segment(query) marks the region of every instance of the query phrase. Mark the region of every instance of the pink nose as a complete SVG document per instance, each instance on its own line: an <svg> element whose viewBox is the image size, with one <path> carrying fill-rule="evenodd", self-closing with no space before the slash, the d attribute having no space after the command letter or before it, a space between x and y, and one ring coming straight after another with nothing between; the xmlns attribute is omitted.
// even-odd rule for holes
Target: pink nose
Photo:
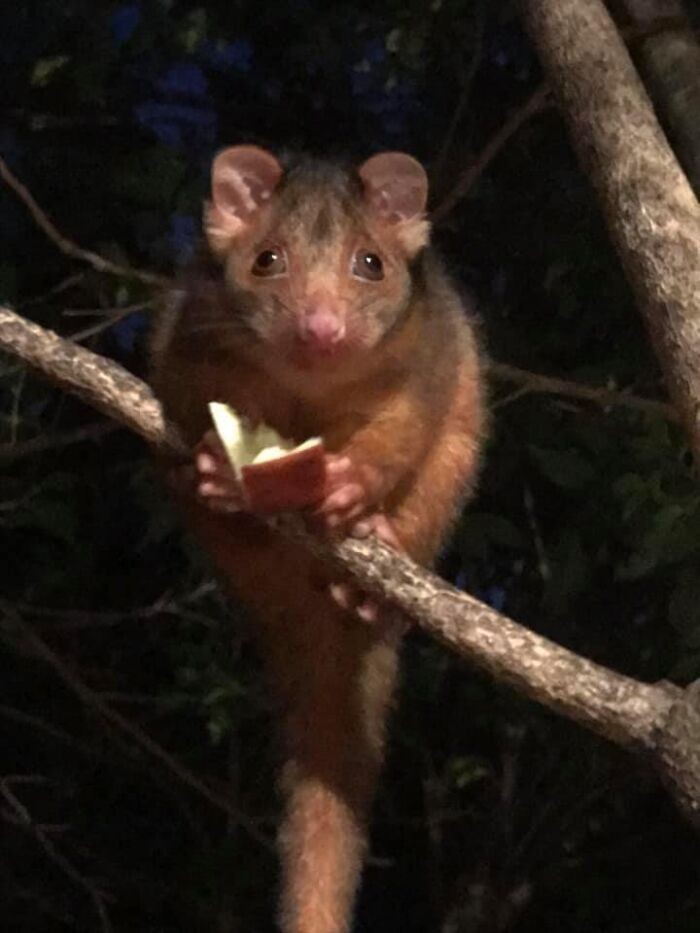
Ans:
<svg viewBox="0 0 700 933"><path fill-rule="evenodd" d="M343 339L345 330L343 321L336 314L329 310L320 309L313 311L305 316L300 323L299 333L302 341L310 347L323 351L332 350Z"/></svg>

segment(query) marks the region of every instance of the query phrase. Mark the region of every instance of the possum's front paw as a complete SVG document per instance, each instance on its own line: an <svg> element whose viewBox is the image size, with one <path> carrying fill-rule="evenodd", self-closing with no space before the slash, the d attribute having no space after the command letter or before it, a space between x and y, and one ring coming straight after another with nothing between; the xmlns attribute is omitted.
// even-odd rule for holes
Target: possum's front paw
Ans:
<svg viewBox="0 0 700 933"><path fill-rule="evenodd" d="M374 625L394 626L398 617L396 611L363 592L354 582L334 582L329 587L329 592L334 602L342 608L358 617L364 622ZM403 547L390 520L384 513L374 512L351 525L348 530L351 537L362 539L373 536L382 543L401 552Z"/></svg>
<svg viewBox="0 0 700 933"><path fill-rule="evenodd" d="M385 513L378 511L365 516L353 524L350 530L350 536L361 539L372 536L394 550L403 551L403 546L391 521Z"/></svg>
<svg viewBox="0 0 700 933"><path fill-rule="evenodd" d="M380 491L379 472L370 467L358 467L349 456L338 454L327 454L325 462L326 470L326 483L323 497L311 514L311 522L319 529L330 533L353 534L353 528L361 518L367 519L374 512Z"/></svg>
<svg viewBox="0 0 700 933"><path fill-rule="evenodd" d="M194 462L197 499L214 511L230 514L243 511L265 517L288 511L298 511L316 498L316 489L325 489L325 456L319 442L310 446L302 445L290 451L268 459L243 466L241 480L237 477L224 445L217 432L212 430L206 433L195 449Z"/></svg>
<svg viewBox="0 0 700 933"><path fill-rule="evenodd" d="M195 449L194 455L195 493L199 501L214 511L227 514L247 510L244 494L240 484L236 478L220 439L214 430L210 430L204 436Z"/></svg>

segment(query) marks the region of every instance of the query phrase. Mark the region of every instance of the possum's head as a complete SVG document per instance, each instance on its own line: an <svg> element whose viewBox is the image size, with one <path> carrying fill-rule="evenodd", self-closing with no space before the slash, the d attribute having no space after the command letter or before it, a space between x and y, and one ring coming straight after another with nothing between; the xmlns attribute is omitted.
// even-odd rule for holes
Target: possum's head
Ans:
<svg viewBox="0 0 700 933"><path fill-rule="evenodd" d="M280 364L301 370L320 371L346 367L379 345L400 324L412 293L410 264L427 242L429 226L424 214L427 197L427 177L421 165L409 155L391 152L377 155L350 171L325 162L301 161L285 170L272 154L255 146L236 146L219 153L212 166L212 197L205 209L205 229L211 251L223 267L237 334Z"/></svg>

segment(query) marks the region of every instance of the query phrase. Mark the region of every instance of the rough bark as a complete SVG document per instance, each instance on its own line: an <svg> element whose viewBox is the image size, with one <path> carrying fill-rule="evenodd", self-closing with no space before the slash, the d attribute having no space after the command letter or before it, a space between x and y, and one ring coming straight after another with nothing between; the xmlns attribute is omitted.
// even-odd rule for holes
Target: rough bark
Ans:
<svg viewBox="0 0 700 933"><path fill-rule="evenodd" d="M609 230L635 292L671 392L683 419L696 463L700 464L700 207L658 124L649 99L602 0L522 0L525 22L538 51L583 166L597 192ZM655 738L653 761L687 815L697 824L700 811L700 687L694 685L679 693Z"/></svg>
<svg viewBox="0 0 700 933"><path fill-rule="evenodd" d="M667 683L650 685L633 680L582 657L529 630L453 587L377 542L350 540L331 546L308 534L296 520L284 519L277 522L281 532L295 537L303 546L348 572L369 592L396 606L420 627L455 652L527 696L617 744L648 757L657 766L674 796L694 821L700 811L700 708L696 702L696 687L684 690ZM158 403L146 386L118 365L20 318L8 309L0 308L0 348L22 359L49 378L144 437L153 447L183 455L183 448L175 432L164 420Z"/></svg>
<svg viewBox="0 0 700 933"><path fill-rule="evenodd" d="M688 817L696 826L700 827L700 681L696 681L683 691L672 706L662 729L658 732L655 752L657 768L677 802Z"/></svg>
<svg viewBox="0 0 700 933"><path fill-rule="evenodd" d="M522 0L524 19L538 52L582 163L597 192L609 230L635 292L669 388L685 426L696 464L700 465L700 206L656 119L648 96L602 0Z"/></svg>
<svg viewBox="0 0 700 933"><path fill-rule="evenodd" d="M697 195L700 191L700 55L700 46L680 0L614 0L609 4L617 21L623 27L628 38L628 45L643 77L659 118L669 136L679 160Z"/></svg>
<svg viewBox="0 0 700 933"><path fill-rule="evenodd" d="M495 679L510 684L523 694L619 745L637 750L652 751L675 701L682 697L682 690L670 684L644 684L588 660L515 622L472 597L456 589L403 556L373 542L348 540L333 547L332 559L361 583L363 588L400 609L411 620L457 654L493 675ZM324 544L301 530L295 522L282 524L285 533L298 537L302 544L328 561L329 553Z"/></svg>
<svg viewBox="0 0 700 933"><path fill-rule="evenodd" d="M9 309L0 308L0 349L8 351L19 357L58 386L71 392L104 414L143 436L154 448L167 447L170 452L186 456L186 451L171 427L166 426L158 403L148 386L115 362L107 360L17 315Z"/></svg>

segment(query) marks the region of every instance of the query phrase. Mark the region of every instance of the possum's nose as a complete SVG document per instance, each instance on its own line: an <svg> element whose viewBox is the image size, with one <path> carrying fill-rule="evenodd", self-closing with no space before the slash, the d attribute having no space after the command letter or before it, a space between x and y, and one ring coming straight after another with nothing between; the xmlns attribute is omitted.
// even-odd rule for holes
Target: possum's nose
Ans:
<svg viewBox="0 0 700 933"><path fill-rule="evenodd" d="M345 335L345 325L339 314L329 307L323 306L314 306L301 320L299 326L299 336L308 349L323 352L332 352L342 341Z"/></svg>

